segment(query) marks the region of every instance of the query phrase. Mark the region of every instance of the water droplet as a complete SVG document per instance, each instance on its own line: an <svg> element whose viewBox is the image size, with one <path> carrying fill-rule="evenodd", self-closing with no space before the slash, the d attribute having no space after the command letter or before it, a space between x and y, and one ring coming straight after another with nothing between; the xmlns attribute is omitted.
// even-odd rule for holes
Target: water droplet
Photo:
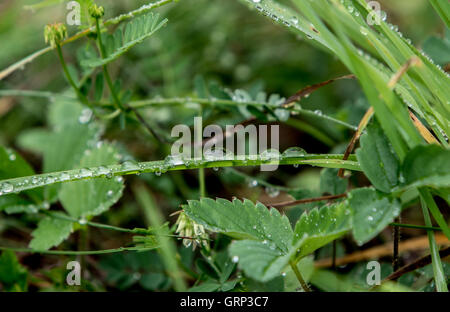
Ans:
<svg viewBox="0 0 450 312"><path fill-rule="evenodd" d="M367 219L369 221L373 221L374 218L372 216L368 216Z"/></svg>
<svg viewBox="0 0 450 312"><path fill-rule="evenodd" d="M84 218L80 218L82 219L79 219L78 223L81 225L86 225L87 224L87 220Z"/></svg>
<svg viewBox="0 0 450 312"><path fill-rule="evenodd" d="M59 177L60 181L66 181L70 180L70 175L68 173L64 172L62 173L61 173Z"/></svg>
<svg viewBox="0 0 450 312"><path fill-rule="evenodd" d="M253 3L261 3L262 0L252 0Z"/></svg>
<svg viewBox="0 0 450 312"><path fill-rule="evenodd" d="M272 198L273 198L277 197L280 193L280 190L276 188L272 187L267 187L265 190L268 196Z"/></svg>
<svg viewBox="0 0 450 312"><path fill-rule="evenodd" d="M0 192L4 193L2 194L7 194L13 192L14 190L14 188L12 184L6 182L2 184L0 184Z"/></svg>
<svg viewBox="0 0 450 312"><path fill-rule="evenodd" d="M299 147L292 147L287 149L282 153L282 157L303 157L307 155L306 151L303 149Z"/></svg>
<svg viewBox="0 0 450 312"><path fill-rule="evenodd" d="M368 29L362 26L360 28L361 35L362 34L365 36L367 36L368 32Z"/></svg>
<svg viewBox="0 0 450 312"><path fill-rule="evenodd" d="M237 256L233 256L232 258L232 262L235 263L237 263L239 261L239 257Z"/></svg>
<svg viewBox="0 0 450 312"><path fill-rule="evenodd" d="M139 171L140 169L138 165L135 161L125 161L121 166L121 168L122 170L130 172L131 171Z"/></svg>
<svg viewBox="0 0 450 312"><path fill-rule="evenodd" d="M91 119L93 114L92 110L88 109L83 109L80 116L79 117L79 123L84 124L88 123Z"/></svg>
<svg viewBox="0 0 450 312"><path fill-rule="evenodd" d="M286 272L282 272L281 274L284 278L286 276Z"/></svg>
<svg viewBox="0 0 450 312"><path fill-rule="evenodd" d="M270 160L279 159L280 155L279 151L275 149L269 149L264 151L263 151L260 156L261 160Z"/></svg>
<svg viewBox="0 0 450 312"><path fill-rule="evenodd" d="M45 183L48 184L52 184L57 180L52 176L48 176L47 178L46 176Z"/></svg>
<svg viewBox="0 0 450 312"><path fill-rule="evenodd" d="M111 170L103 166L101 166L97 168L97 174L100 175L108 176L111 172Z"/></svg>
<svg viewBox="0 0 450 312"><path fill-rule="evenodd" d="M250 186L248 187L256 187L258 185L258 181L256 180L251 180L248 185Z"/></svg>
<svg viewBox="0 0 450 312"><path fill-rule="evenodd" d="M78 174L80 178L83 178L90 177L94 174L93 173L90 169L84 168L82 170L81 168Z"/></svg>
<svg viewBox="0 0 450 312"><path fill-rule="evenodd" d="M9 156L9 160L11 161L15 161L16 159L16 155L14 153L10 153Z"/></svg>
<svg viewBox="0 0 450 312"><path fill-rule="evenodd" d="M112 197L114 193L112 190L110 190L107 192L107 196L109 197Z"/></svg>
<svg viewBox="0 0 450 312"><path fill-rule="evenodd" d="M167 167L172 167L182 165L184 165L184 162L181 155L169 155L165 158L164 162Z"/></svg>

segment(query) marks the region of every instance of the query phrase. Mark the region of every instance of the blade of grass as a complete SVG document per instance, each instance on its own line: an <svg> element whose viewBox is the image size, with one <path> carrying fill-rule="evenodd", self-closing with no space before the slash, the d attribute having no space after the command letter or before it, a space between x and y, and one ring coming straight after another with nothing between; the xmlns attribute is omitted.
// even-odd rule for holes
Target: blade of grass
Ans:
<svg viewBox="0 0 450 312"><path fill-rule="evenodd" d="M435 239L433 231L428 231L429 244L430 252L432 260L432 264L436 286L437 292L448 292L447 284L440 257L439 252ZM421 195L421 204L425 222L426 226L432 226L431 218L430 217L427 206L427 200Z"/></svg>
<svg viewBox="0 0 450 312"><path fill-rule="evenodd" d="M178 266L176 251L176 244L168 237L164 237L161 232L159 238L160 246L160 250L167 273L172 279L174 284L175 291L186 291L186 285L181 271ZM137 200L144 210L149 225L153 227L156 232L160 231L164 223L164 219L155 202L151 195L145 187L141 185L137 185L133 187L133 192L136 196Z"/></svg>

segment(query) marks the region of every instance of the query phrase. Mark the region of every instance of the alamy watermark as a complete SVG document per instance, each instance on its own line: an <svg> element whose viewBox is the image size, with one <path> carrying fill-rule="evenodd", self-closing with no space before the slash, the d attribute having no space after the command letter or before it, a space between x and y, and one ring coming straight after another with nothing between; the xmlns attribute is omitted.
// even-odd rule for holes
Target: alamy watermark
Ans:
<svg viewBox="0 0 450 312"><path fill-rule="evenodd" d="M201 117L194 117L194 133L192 134L190 126L184 125L177 125L172 128L171 136L179 139L172 145L171 154L173 161L200 160L214 161L227 160L256 160L269 161L271 164L261 164L261 171L275 171L278 167L278 163L280 158L279 147L279 125L260 125L257 127L253 124L245 126L241 125L226 125L224 129L217 125L208 125L203 130L203 121ZM270 133L270 148L269 145L269 131Z"/></svg>
<svg viewBox="0 0 450 312"><path fill-rule="evenodd" d="M366 268L366 269L370 271L367 275L366 278L366 282L369 286L380 285L381 283L381 266L379 262L377 261L371 261L367 263Z"/></svg>
<svg viewBox="0 0 450 312"><path fill-rule="evenodd" d="M72 261L68 263L67 262L66 269L70 271L66 277L66 281L67 285L72 286L80 286L81 284L81 266L79 262L77 261Z"/></svg>
<svg viewBox="0 0 450 312"><path fill-rule="evenodd" d="M371 26L376 25L381 25L381 21L386 19L386 14L385 12L381 10L381 6L379 2L377 1L371 1L367 3L367 5L370 10L369 14L367 16L366 20L367 24Z"/></svg>
<svg viewBox="0 0 450 312"><path fill-rule="evenodd" d="M81 6L78 1L71 1L69 2L68 2L66 7L69 12L66 19L67 24L71 26L76 26L74 25L80 26L81 24Z"/></svg>

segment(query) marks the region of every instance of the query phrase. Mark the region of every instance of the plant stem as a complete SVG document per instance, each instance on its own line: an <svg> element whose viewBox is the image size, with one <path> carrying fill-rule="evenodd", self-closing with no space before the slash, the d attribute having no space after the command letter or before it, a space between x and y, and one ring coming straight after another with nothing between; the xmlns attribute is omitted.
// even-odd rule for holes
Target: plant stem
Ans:
<svg viewBox="0 0 450 312"><path fill-rule="evenodd" d="M0 250L7 250L17 252L22 252L42 254L51 255L72 255L76 256L81 255L92 255L105 254L122 252L127 251L137 251L139 250L134 247L129 247L131 248L123 247L122 247L114 249L98 250L92 251L66 251L56 250L40 251L27 248L19 248L1 247L0 245Z"/></svg>
<svg viewBox="0 0 450 312"><path fill-rule="evenodd" d="M102 67L104 75L112 96L114 100L115 106L119 110L124 112L127 110L131 110L135 115L140 123L160 142L168 143L160 137L145 120L140 114L137 110L130 106L122 103L115 89L106 64L105 63ZM99 20L97 17L96 21L97 39L101 57L103 60L107 57L105 49L103 44Z"/></svg>
<svg viewBox="0 0 450 312"><path fill-rule="evenodd" d="M437 231L441 231L442 230L438 227L432 227L417 225L410 224L394 223L389 224L392 226L396 226L404 228L420 229L425 230Z"/></svg>
<svg viewBox="0 0 450 312"><path fill-rule="evenodd" d="M331 200L336 199L343 198L347 197L347 193L342 193L344 194L322 196L315 198L303 199L299 200L282 202L278 203L271 204L267 205L274 208L283 208L297 205L302 204L320 201Z"/></svg>
<svg viewBox="0 0 450 312"><path fill-rule="evenodd" d="M402 267L398 270L394 272L384 279L383 282L389 280L396 280L403 275L409 272L411 272L423 267L431 263L432 261L432 257L431 255L427 255L409 264ZM446 247L448 248L442 249L439 253L440 258L444 258L450 255L450 247Z"/></svg>
<svg viewBox="0 0 450 312"><path fill-rule="evenodd" d="M69 179L64 182L87 180L95 178L106 178L106 177L127 175L141 173L162 172L204 168L215 168L245 166L276 165L310 165L319 167L334 168L344 168L359 171L361 170L357 162L348 160L344 161L339 159L343 155L331 155L309 154L310 155L298 157L285 157L281 156L278 160L255 159L247 155L244 159L207 160L195 161L187 160L180 164L175 164L164 161L158 161L142 162L138 164L139 169L128 169L119 164L115 165L104 166L108 170L108 174L100 173L97 167L86 168L93 172L92 176L88 177L79 177L79 169L69 170L62 172L56 172L34 175L33 177L37 178L39 182L34 184L29 182L31 177L22 177L3 180L0 182L6 182L12 185L16 193L31 189L63 182L59 179L63 173L68 175ZM48 176L54 178L49 182Z"/></svg>
<svg viewBox="0 0 450 312"><path fill-rule="evenodd" d="M393 259L392 263L393 269L394 272L398 270L399 266L399 254L400 234L400 230L399 226L394 226L393 233L394 231L393 244ZM400 215L399 217L395 219L396 224L397 223L400 223Z"/></svg>
<svg viewBox="0 0 450 312"><path fill-rule="evenodd" d="M335 239L332 244L332 269L335 270L336 270L336 256L337 244Z"/></svg>
<svg viewBox="0 0 450 312"><path fill-rule="evenodd" d="M112 81L107 68L106 64L102 66L103 72L104 75L108 86L115 103L116 108L121 109L119 110L125 111L125 108L122 104L118 96L115 91ZM96 24L97 38L100 54L102 59L106 59L106 52L102 42L102 38L100 25L99 20L100 19L96 18Z"/></svg>
<svg viewBox="0 0 450 312"><path fill-rule="evenodd" d="M64 72L66 78L71 86L74 90L79 100L84 104L92 108L92 103L91 105L85 95L83 95L69 73L66 63L63 56L62 50L60 45L57 45L56 48L57 54Z"/></svg>
<svg viewBox="0 0 450 312"><path fill-rule="evenodd" d="M130 229L119 227L109 225L105 224L87 221L85 225L94 227L99 228L122 232L133 234L144 235L158 235L154 230L139 228ZM55 214L48 211L41 211L41 213L52 218L57 219L78 223L80 221L71 217L60 214ZM201 239L206 240L206 238L195 237L187 237L176 235L165 234L161 236L170 237L185 239Z"/></svg>
<svg viewBox="0 0 450 312"><path fill-rule="evenodd" d="M305 292L311 292L311 290L310 288L304 280L300 272L297 267L296 263L294 261L290 261L289 263L291 267L291 268L295 274L302 287Z"/></svg>
<svg viewBox="0 0 450 312"><path fill-rule="evenodd" d="M435 239L433 231L428 231L428 235L430 252L431 256L435 282L437 291L442 292L448 292L447 284L440 257L439 252ZM427 199L423 196L421 196L421 203L425 224L428 226L432 226L430 215L428 210L428 206Z"/></svg>
<svg viewBox="0 0 450 312"><path fill-rule="evenodd" d="M253 106L274 108L287 110L291 112L303 115L327 120L336 123L352 130L357 130L357 127L332 117L322 114L318 114L313 111L297 107L287 107L279 106L263 102L252 101L242 102L237 102L230 99L204 98L184 98L176 97L178 98L158 99L150 99L130 102L130 106L139 109L151 106L182 105L188 103L197 103L201 105L219 105L228 106L249 105ZM103 103L106 106L111 105Z"/></svg>

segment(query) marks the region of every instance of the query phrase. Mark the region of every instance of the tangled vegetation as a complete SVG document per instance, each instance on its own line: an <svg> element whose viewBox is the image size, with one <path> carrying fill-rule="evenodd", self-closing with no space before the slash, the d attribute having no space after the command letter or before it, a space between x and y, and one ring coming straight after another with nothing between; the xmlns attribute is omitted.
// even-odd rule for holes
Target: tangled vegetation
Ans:
<svg viewBox="0 0 450 312"><path fill-rule="evenodd" d="M418 0L399 3L380 1L383 11L376 12L365 0L203 0L106 1L80 0L80 25L66 25L67 0L7 1L0 5L0 38L4 43L0 53L0 154L0 290L11 291L99 291L112 290L193 291L448 291L449 264L445 260L449 253L450 152L448 138L450 131L450 79L447 72L450 61L450 5L448 1ZM171 129L179 124L195 130L197 116L207 125L279 125L279 150L268 149L235 157L222 145L212 153L200 153L200 157L181 157L172 153L177 138ZM68 261L81 262L81 285L73 286L67 281ZM207 140L195 131L189 149L200 150ZM381 283L371 283L372 261L379 265ZM261 166L277 166L273 171L260 170ZM221 140L235 135L226 130ZM250 139L243 149L253 151ZM45 41L47 46L34 52ZM416 14L415 25L409 15Z"/></svg>

